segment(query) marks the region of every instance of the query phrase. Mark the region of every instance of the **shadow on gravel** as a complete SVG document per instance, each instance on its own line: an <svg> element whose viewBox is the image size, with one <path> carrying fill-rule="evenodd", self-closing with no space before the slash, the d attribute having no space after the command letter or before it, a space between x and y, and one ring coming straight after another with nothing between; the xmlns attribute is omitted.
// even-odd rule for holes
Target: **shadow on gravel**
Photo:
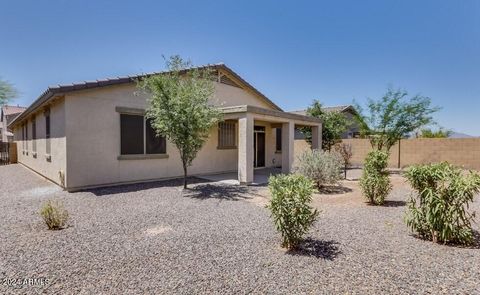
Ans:
<svg viewBox="0 0 480 295"><path fill-rule="evenodd" d="M480 234L477 230L473 230L473 243L470 245L465 245L452 243L448 243L444 244L440 242L436 244L443 246L466 249L479 249L480 251ZM429 243L435 244L430 240L423 238L420 236L416 234L411 234L410 236L417 239L422 240Z"/></svg>
<svg viewBox="0 0 480 295"><path fill-rule="evenodd" d="M318 258L322 258L328 260L334 260L341 252L338 247L339 243L332 240L328 241L318 240L310 238L306 238L296 249L285 252L290 255L299 256L310 256Z"/></svg>
<svg viewBox="0 0 480 295"><path fill-rule="evenodd" d="M351 192L354 191L350 188L342 186L323 186L323 187L319 189L319 193L322 194L328 194L326 195L333 194L342 194Z"/></svg>
<svg viewBox="0 0 480 295"><path fill-rule="evenodd" d="M235 185L225 185L203 184L192 186L192 187L184 191L184 197L188 197L201 200L210 199L214 199L235 201L243 199L247 199L251 197L249 194L250 193L248 187Z"/></svg>
<svg viewBox="0 0 480 295"><path fill-rule="evenodd" d="M406 202L404 201L387 200L384 201L386 202L382 205L385 207L402 207L406 206Z"/></svg>
<svg viewBox="0 0 480 295"><path fill-rule="evenodd" d="M183 187L183 178L179 178L177 179L168 180L160 181L148 182L133 184L119 185L115 186L92 189L82 190L84 192L88 192L92 193L97 196L103 196L117 194L135 192L150 189L166 187ZM205 180L194 177L188 177L188 185L194 185L198 183L205 183Z"/></svg>

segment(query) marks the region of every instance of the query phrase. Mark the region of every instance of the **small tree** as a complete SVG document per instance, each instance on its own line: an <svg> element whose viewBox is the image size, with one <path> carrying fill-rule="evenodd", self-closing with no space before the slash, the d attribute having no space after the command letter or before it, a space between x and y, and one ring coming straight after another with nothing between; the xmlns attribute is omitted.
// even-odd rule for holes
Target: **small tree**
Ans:
<svg viewBox="0 0 480 295"><path fill-rule="evenodd" d="M344 174L345 180L347 177L347 169L350 164L351 159L353 155L352 148L352 144L340 143L335 145L335 150L342 158L344 166Z"/></svg>
<svg viewBox="0 0 480 295"><path fill-rule="evenodd" d="M271 176L269 179L269 187L272 197L269 205L267 206L270 210L276 227L282 237L282 246L291 249L295 248L301 240L303 235L307 233L310 227L315 221L318 215L318 211L310 206L312 199L312 194L314 191L314 183L309 179L301 175L289 174L291 175L283 175Z"/></svg>
<svg viewBox="0 0 480 295"><path fill-rule="evenodd" d="M9 101L17 96L17 91L14 86L10 83L1 79L0 80L0 106L5 104Z"/></svg>
<svg viewBox="0 0 480 295"><path fill-rule="evenodd" d="M469 244L473 243L473 233L471 225L474 219L474 213L468 212L469 204L473 201L474 197L480 190L480 174L472 172L465 173L460 169L446 163L413 166L407 170L405 175L412 187L416 192L409 201L405 219L407 225L421 237L435 242Z"/></svg>
<svg viewBox="0 0 480 295"><path fill-rule="evenodd" d="M452 131L450 130L446 130L441 128L435 131L429 128L424 128L426 129L422 129L419 136L417 137L424 138L448 138L452 133Z"/></svg>
<svg viewBox="0 0 480 295"><path fill-rule="evenodd" d="M341 136L348 128L351 123L343 113L337 111L329 112L323 111L321 103L316 99L312 104L307 110L307 115L313 117L322 119L323 122L322 127L322 149L330 151L332 146L341 141ZM312 139L311 128L305 127L300 130L304 133L307 142L311 143Z"/></svg>
<svg viewBox="0 0 480 295"><path fill-rule="evenodd" d="M208 104L208 100L213 96L215 89L214 85L215 77L214 73L207 68L193 68L189 61L184 61L180 56L173 56L166 62L168 72L148 77L139 82L139 87L152 96L148 101L149 105L146 116L153 120L152 125L158 136L164 136L176 146L180 154L184 173L184 188L187 188L187 170L208 138L210 130L222 119L222 113L217 108Z"/></svg>
<svg viewBox="0 0 480 295"><path fill-rule="evenodd" d="M405 137L422 127L433 123L432 114L440 109L436 107L432 107L430 98L418 95L407 100L408 93L403 90L394 90L389 88L385 95L377 101L369 99L367 105L367 113L365 114L360 106L355 106L358 112L357 117L362 135L370 138L371 145L375 149L389 151L392 146L400 139Z"/></svg>
<svg viewBox="0 0 480 295"><path fill-rule="evenodd" d="M384 204L385 200L392 188L387 171L386 170L388 158L388 153L384 151L375 150L370 152L367 156L362 176L360 180L360 186L363 194L369 203L375 205L380 205Z"/></svg>

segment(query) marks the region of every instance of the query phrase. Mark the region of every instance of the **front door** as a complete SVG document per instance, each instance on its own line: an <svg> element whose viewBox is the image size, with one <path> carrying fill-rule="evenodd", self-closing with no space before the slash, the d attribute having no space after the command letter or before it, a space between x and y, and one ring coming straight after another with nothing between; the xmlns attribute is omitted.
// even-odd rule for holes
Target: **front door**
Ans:
<svg viewBox="0 0 480 295"><path fill-rule="evenodd" d="M254 126L254 167L265 167L265 127L261 126Z"/></svg>

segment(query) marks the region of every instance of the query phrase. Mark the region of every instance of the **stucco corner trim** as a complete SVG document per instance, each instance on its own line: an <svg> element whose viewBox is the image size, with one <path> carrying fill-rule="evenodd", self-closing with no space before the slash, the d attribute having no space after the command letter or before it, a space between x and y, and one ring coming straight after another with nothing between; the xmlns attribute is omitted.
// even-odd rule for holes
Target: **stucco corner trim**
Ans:
<svg viewBox="0 0 480 295"><path fill-rule="evenodd" d="M138 160L157 159L162 159L169 158L169 155L167 154L140 154L136 155L119 155L117 158L117 160Z"/></svg>

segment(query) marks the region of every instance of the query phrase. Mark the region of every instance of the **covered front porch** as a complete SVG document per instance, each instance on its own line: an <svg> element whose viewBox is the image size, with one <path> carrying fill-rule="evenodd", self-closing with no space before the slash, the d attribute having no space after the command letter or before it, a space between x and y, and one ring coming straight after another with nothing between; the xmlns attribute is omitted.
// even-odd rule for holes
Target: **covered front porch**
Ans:
<svg viewBox="0 0 480 295"><path fill-rule="evenodd" d="M264 183L268 180L269 172L286 173L290 173L293 167L295 155L295 147L294 140L296 128L307 126L312 128L312 148L316 149L321 147L321 136L322 124L320 119L306 116L252 106L247 105L223 108L225 122L235 122L235 131L236 135L235 144L238 151L237 158L237 168L236 179L238 184L247 185ZM221 136L222 130L219 128L219 143ZM230 179L236 173L229 173Z"/></svg>

